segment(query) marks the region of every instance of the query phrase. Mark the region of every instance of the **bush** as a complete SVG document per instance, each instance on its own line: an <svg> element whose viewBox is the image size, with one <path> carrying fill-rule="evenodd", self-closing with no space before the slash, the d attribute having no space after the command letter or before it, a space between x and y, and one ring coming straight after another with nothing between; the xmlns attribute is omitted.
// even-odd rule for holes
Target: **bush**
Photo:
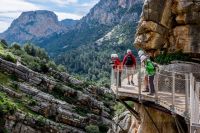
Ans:
<svg viewBox="0 0 200 133"><path fill-rule="evenodd" d="M55 70L57 70L57 66L54 61L50 61L47 63L47 67L51 68Z"/></svg>
<svg viewBox="0 0 200 133"><path fill-rule="evenodd" d="M14 113L16 110L17 109L15 104L10 100L6 98L6 97L1 94L3 93L0 93L0 116L7 115L8 114L12 114L10 115L14 114Z"/></svg>
<svg viewBox="0 0 200 133"><path fill-rule="evenodd" d="M86 126L86 128L85 128L87 133L100 133L99 128L98 126L94 125L88 125L90 126Z"/></svg>
<svg viewBox="0 0 200 133"><path fill-rule="evenodd" d="M117 115L119 115L126 111L126 107L122 104L118 102L114 107L115 113ZM132 101L128 101L127 104L131 107L135 106L134 105Z"/></svg>
<svg viewBox="0 0 200 133"><path fill-rule="evenodd" d="M15 63L17 62L17 60L14 55L8 52L4 58L5 60Z"/></svg>
<svg viewBox="0 0 200 133"><path fill-rule="evenodd" d="M39 57L40 59L44 59L49 60L49 59L48 55L44 49L37 47L31 44L25 44L24 47L23 46L25 52L30 55L35 57Z"/></svg>
<svg viewBox="0 0 200 133"><path fill-rule="evenodd" d="M64 72L66 71L66 68L62 65L58 65L57 69L59 70L57 71Z"/></svg>
<svg viewBox="0 0 200 133"><path fill-rule="evenodd" d="M12 43L11 49L20 50L21 50L21 46L19 44L15 43L13 45Z"/></svg>
<svg viewBox="0 0 200 133"><path fill-rule="evenodd" d="M101 133L107 133L107 132L109 129L108 125L102 123L99 125L99 129Z"/></svg>
<svg viewBox="0 0 200 133"><path fill-rule="evenodd" d="M11 62L16 63L17 61L17 60L13 54L9 52L3 51L5 50L0 50L0 56L4 59Z"/></svg>
<svg viewBox="0 0 200 133"><path fill-rule="evenodd" d="M7 42L4 40L0 40L1 45L5 48L9 47L8 46Z"/></svg>
<svg viewBox="0 0 200 133"><path fill-rule="evenodd" d="M156 62L160 64L170 64L171 62L172 61L177 60L186 61L190 58L189 57L180 51L173 53L167 53L158 55L155 59L155 63Z"/></svg>

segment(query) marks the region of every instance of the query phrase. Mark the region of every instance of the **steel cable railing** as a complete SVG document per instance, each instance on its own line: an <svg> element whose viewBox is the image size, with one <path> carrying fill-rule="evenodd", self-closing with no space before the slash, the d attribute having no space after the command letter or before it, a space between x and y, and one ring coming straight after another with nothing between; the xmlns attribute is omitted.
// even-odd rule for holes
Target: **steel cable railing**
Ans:
<svg viewBox="0 0 200 133"><path fill-rule="evenodd" d="M182 73L166 70L166 71L161 67L159 71L156 72L154 79L155 91L155 95L151 96L148 96L153 99L159 104L174 112L187 117L191 117L192 112L200 112L200 111L196 109L199 108L199 100L197 97L197 93L199 94L198 89L199 85L196 85L196 82L194 77L192 73ZM145 71L139 67L135 69L131 70L126 67L120 66L118 68L114 69L112 69L111 82L111 87L114 88L117 96L120 96L121 93L124 93L137 94L140 101L143 96L147 96L147 93L141 90L145 87L144 83ZM130 81L131 82L132 77L131 77L133 74L133 80L134 84L128 83L128 78L126 77L130 76L129 82ZM195 104L195 107L194 105L192 106L191 104ZM195 103L193 102L194 100L195 98ZM191 91L193 92L191 95Z"/></svg>

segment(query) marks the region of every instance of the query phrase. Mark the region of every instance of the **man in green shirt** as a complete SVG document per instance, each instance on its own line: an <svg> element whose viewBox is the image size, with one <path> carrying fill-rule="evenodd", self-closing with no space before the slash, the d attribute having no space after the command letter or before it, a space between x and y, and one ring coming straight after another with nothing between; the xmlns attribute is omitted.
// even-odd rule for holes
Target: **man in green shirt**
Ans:
<svg viewBox="0 0 200 133"><path fill-rule="evenodd" d="M154 95L155 91L154 84L154 78L156 71L155 67L153 63L147 56L144 55L140 57L141 61L141 62L145 64L145 69L148 76L148 80L149 84L150 92L148 95Z"/></svg>

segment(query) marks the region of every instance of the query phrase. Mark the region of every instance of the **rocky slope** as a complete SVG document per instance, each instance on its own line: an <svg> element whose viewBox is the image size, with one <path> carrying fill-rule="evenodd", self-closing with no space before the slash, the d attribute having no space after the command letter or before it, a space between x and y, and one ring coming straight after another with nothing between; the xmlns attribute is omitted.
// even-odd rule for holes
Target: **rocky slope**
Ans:
<svg viewBox="0 0 200 133"><path fill-rule="evenodd" d="M6 39L7 41L11 43L13 42L24 43L28 41L28 42L32 42L40 39L46 37L50 36L53 34L60 34L66 32L70 29L73 28L76 23L76 21L74 20L64 20L60 22L58 20L57 15L50 11L41 10L37 10L39 11L34 11L24 12L15 20L14 20L9 28L5 32L0 35L0 38Z"/></svg>
<svg viewBox="0 0 200 133"><path fill-rule="evenodd" d="M76 79L64 72L59 72L53 69L48 69L49 72L45 74L38 73L21 64L22 62L17 61L16 63L13 63L0 58L0 114L1 118L0 125L0 132L8 132L31 133L45 132L78 133L82 133L87 132L92 130L91 127L92 126L96 128L101 132L106 132L108 126L112 123L111 119L112 109L111 110L112 102L112 96L109 96L111 92L107 89L94 86L95 85L90 85L82 81ZM4 51L10 50L1 48L0 54ZM6 56L6 60L10 60L11 56ZM15 51L19 51L19 49ZM11 53L7 54L11 55Z"/></svg>
<svg viewBox="0 0 200 133"><path fill-rule="evenodd" d="M191 53L195 54L200 53L200 35L198 34L200 27L200 20L199 22L200 14L199 16L200 9L200 5L198 1L193 1L185 0L187 1L177 0L164 0L166 1L158 0L146 2L144 5L143 13L138 27L136 37L135 44L139 47L143 48L148 51L152 51L154 53L158 52L165 50L168 52L173 52L181 50L185 53Z"/></svg>

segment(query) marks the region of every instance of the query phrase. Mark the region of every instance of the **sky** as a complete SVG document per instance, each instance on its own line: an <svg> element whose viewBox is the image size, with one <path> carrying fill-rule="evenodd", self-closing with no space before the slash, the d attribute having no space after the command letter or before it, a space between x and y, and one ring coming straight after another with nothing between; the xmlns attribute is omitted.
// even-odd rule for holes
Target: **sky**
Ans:
<svg viewBox="0 0 200 133"><path fill-rule="evenodd" d="M22 12L27 11L43 10L47 10L52 11L57 14L59 20L67 19L76 19L76 20L80 19L88 13L89 11L99 0L0 0L0 33L1 33L7 29L10 25L12 21L18 17Z"/></svg>

